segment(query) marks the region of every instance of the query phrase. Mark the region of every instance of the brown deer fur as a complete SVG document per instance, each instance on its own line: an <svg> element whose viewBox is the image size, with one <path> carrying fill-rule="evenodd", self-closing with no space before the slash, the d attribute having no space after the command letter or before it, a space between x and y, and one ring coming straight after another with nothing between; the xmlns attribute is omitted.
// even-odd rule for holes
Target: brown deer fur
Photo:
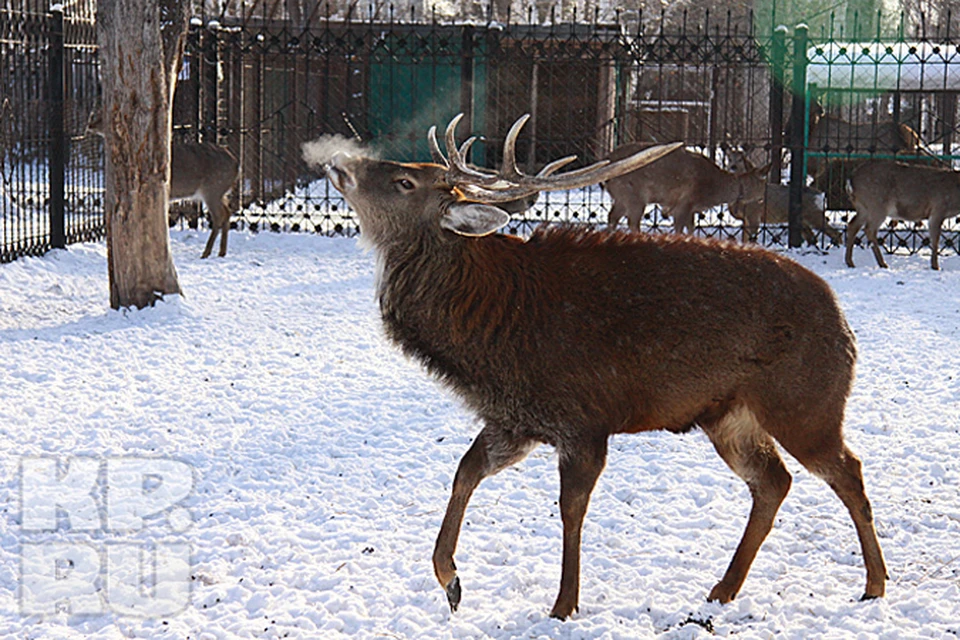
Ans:
<svg viewBox="0 0 960 640"><path fill-rule="evenodd" d="M488 233L505 219L487 226L467 224L468 236L454 228L458 219L488 215L493 206L467 204L437 164L404 164L338 155L327 168L331 179L357 213L364 241L375 250L380 268L377 289L387 337L465 400L485 425L460 463L433 556L435 573L455 611L462 596L453 558L467 502L481 479L519 461L540 442L555 446L559 456L563 552L561 586L551 616L565 618L578 608L581 524L595 483L604 466L610 434L701 427L725 462L748 484L754 501L745 533L723 578L709 592L708 599L727 603L735 597L792 481L775 446L776 442L829 484L847 507L858 531L867 570L866 598L883 596L886 573L861 475L861 461L843 444L842 420L854 373L855 340L827 283L795 262L760 248L673 235L646 235L559 227L536 231L528 240Z"/></svg>
<svg viewBox="0 0 960 640"><path fill-rule="evenodd" d="M854 123L826 113L821 105L813 103L810 110L807 149L812 152L827 152L837 154L921 154L919 136L910 126L889 120L878 120L874 122ZM823 158L810 155L807 159L807 172L815 176L819 175ZM788 135L793 124L789 120L785 128Z"/></svg>
<svg viewBox="0 0 960 640"><path fill-rule="evenodd" d="M780 184L766 184L763 200L731 205L730 212L732 216L742 221L745 239L756 240L761 223L774 224L786 224L789 220L789 186ZM801 233L809 245L817 245L815 230L822 230L830 239L832 243L838 246L842 243L842 233L826 222L823 202L824 194L809 187L804 187L801 202Z"/></svg>
<svg viewBox="0 0 960 640"><path fill-rule="evenodd" d="M847 265L853 267L853 246L860 227L865 225L865 233L878 265L883 268L887 267L878 243L877 232L887 217L908 221L928 220L931 251L931 269L939 269L938 251L941 228L944 220L960 214L960 171L886 161L872 161L863 164L856 169L849 183L849 194L857 213L848 225L845 256Z"/></svg>
<svg viewBox="0 0 960 640"><path fill-rule="evenodd" d="M239 164L235 156L224 147L208 143L176 142L171 143L169 200L201 200L206 205L210 218L211 232L201 257L208 258L218 235L220 235L219 257L226 256L231 214L227 194L236 184L239 174ZM97 108L88 115L87 133L103 136L102 109Z"/></svg>
<svg viewBox="0 0 960 640"><path fill-rule="evenodd" d="M763 169L757 169L740 174L735 174L725 171L703 155L681 149L641 168L605 182L604 186L613 201L607 223L614 228L624 216L628 219L628 228L638 232L647 204L658 204L662 206L664 215L674 217L674 232L693 231L695 214L721 205L760 200L764 193ZM627 157L648 145L640 143L628 143L614 150L609 157L611 161Z"/></svg>
<svg viewBox="0 0 960 640"><path fill-rule="evenodd" d="M738 202L731 204L729 211L733 217L743 222L743 240L755 241L761 223L784 224L789 221L789 185L766 183L763 199L749 202ZM832 243L838 246L842 243L842 234L827 223L825 215L825 194L810 187L804 185L801 202L801 229L804 239L811 245L816 245L815 230L821 229L830 239ZM747 153L738 149L729 149L727 153L728 169L736 174L754 171L755 167L748 157Z"/></svg>

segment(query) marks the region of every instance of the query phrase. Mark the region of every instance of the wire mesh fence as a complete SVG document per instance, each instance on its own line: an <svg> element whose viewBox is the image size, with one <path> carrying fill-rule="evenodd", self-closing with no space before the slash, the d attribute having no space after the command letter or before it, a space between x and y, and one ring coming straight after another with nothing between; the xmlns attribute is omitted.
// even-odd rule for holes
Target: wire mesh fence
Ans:
<svg viewBox="0 0 960 640"><path fill-rule="evenodd" d="M640 14L591 14L577 22L460 22L378 8L361 20L349 11L315 3L294 17L288 3L256 3L196 19L190 28L174 106L175 137L223 144L240 160L241 177L233 197L233 226L252 230L307 231L331 235L356 235L357 221L338 192L303 158L302 144L332 135L364 142L383 157L408 161L430 160L425 132L464 112L460 135L478 135L470 161L492 169L501 163L503 136L518 115L532 114L518 141L517 158L523 170L535 171L554 158L576 154L581 165L601 159L624 142L658 143L679 140L725 167L735 151L755 166L770 165L770 182L789 184L797 150L806 170L791 177L825 191L826 223L841 229L852 213L843 187L855 163L869 156L904 158L870 142L885 123L904 124L924 142L922 154L953 164L957 96L951 84L917 84L906 74L949 75L957 48L946 34L916 34L927 46L923 65L901 65L903 79L864 87L846 79L870 55L878 65L891 43L869 51L822 32L801 47L799 67L795 34L731 20L646 21ZM62 15L24 6L0 11L0 142L0 261L103 235L102 146L98 137L85 135L83 124L98 100L98 70L93 3L85 0ZM524 233L545 221L606 225L611 200L601 187L544 194L527 210L515 215L509 231ZM792 125L794 74L818 72L806 110L815 114L818 99L826 115L856 128L821 127L820 138L811 119ZM697 235L741 239L742 225L725 206L698 213L695 222ZM891 223L884 226L880 237L888 251L916 252L927 246L924 226ZM769 247L788 245L788 225L771 214L756 239ZM641 221L645 232L671 231L672 220L652 206ZM197 207L174 206L184 225L204 224ZM960 251L957 224L949 222L942 238L945 250ZM815 242L823 247L832 243L831 236L815 228ZM804 137L792 144L791 130Z"/></svg>

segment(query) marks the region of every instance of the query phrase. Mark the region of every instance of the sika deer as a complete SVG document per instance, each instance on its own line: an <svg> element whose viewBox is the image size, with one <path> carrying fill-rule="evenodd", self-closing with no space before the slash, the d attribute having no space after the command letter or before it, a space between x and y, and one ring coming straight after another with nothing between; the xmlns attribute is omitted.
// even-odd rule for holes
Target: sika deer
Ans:
<svg viewBox="0 0 960 640"><path fill-rule="evenodd" d="M865 154L916 154L922 145L919 136L911 127L889 120L879 120L875 122L862 123L850 122L826 113L821 105L814 103L811 107L807 148L811 152L860 155ZM807 160L808 173L815 176L819 175L823 158L811 155ZM788 120L786 131L789 133L792 125ZM858 158L852 160L859 162Z"/></svg>
<svg viewBox="0 0 960 640"><path fill-rule="evenodd" d="M685 230L693 232L695 214L720 205L754 201L763 197L765 170L757 169L741 174L734 174L723 170L706 157L694 152L684 150L666 156L639 169L607 181L603 184L614 201L608 216L609 227L615 227L623 217L627 217L629 229L637 232L647 204L661 204L664 214L674 217L674 232L681 233ZM629 143L614 150L608 160L616 161L636 153L645 146L639 143Z"/></svg>
<svg viewBox="0 0 960 640"><path fill-rule="evenodd" d="M239 173L239 162L226 148L207 143L184 143L174 142L171 146L170 186L169 200L187 199L204 201L210 216L211 232L201 258L206 259L210 254L218 234L222 233L218 256L225 257L227 250L227 239L230 223L230 212L227 202L227 194L236 183ZM103 136L102 109L95 109L89 116L86 132Z"/></svg>
<svg viewBox="0 0 960 640"><path fill-rule="evenodd" d="M765 194L761 200L743 203L734 203L730 208L731 215L743 222L744 237L755 241L761 224L786 224L789 220L789 186L780 184L766 184ZM802 195L801 221L803 238L811 245L817 245L815 230L821 229L830 239L832 243L838 246L842 243L842 234L827 223L824 211L824 194L810 187L804 187Z"/></svg>
<svg viewBox="0 0 960 640"><path fill-rule="evenodd" d="M468 501L481 480L523 459L540 442L555 446L559 455L563 553L560 591L550 615L565 619L578 608L581 528L593 487L604 466L610 434L662 430L680 432L699 426L724 460L749 486L754 502L743 537L723 578L709 592L708 599L725 603L735 598L792 482L775 442L830 485L849 510L860 540L867 570L865 599L884 595L886 572L862 480L860 460L845 446L842 434L844 407L853 381L855 339L828 285L796 262L754 246L664 234L646 235L568 227L541 228L527 240L495 233L510 217L491 204L514 199L532 191L569 189L616 177L653 161L676 146L654 147L612 163L606 161L580 170L550 175L570 159L553 162L535 177L517 172L513 146L524 118L515 123L505 139L504 168L498 178L469 169L453 135L459 116L446 129L447 159L442 163L400 163L336 154L327 166L328 176L356 212L366 244L375 250L380 265L377 292L387 336L458 394L485 424L459 465L433 555L435 573L454 611L462 597L453 556Z"/></svg>
<svg viewBox="0 0 960 640"><path fill-rule="evenodd" d="M960 214L960 173L952 170L886 161L871 161L857 168L848 184L848 192L857 212L848 225L845 257L847 266L854 267L853 246L859 229L865 225L865 233L878 265L883 268L888 268L878 244L877 232L887 217L908 221L928 220L931 251L931 269L939 270L938 252L940 232L944 220Z"/></svg>
<svg viewBox="0 0 960 640"><path fill-rule="evenodd" d="M784 224L789 221L789 185L766 183L763 199L749 202L736 202L730 206L730 214L743 222L744 240L756 241L760 223ZM816 245L815 230L820 229L830 238L832 243L838 246L842 243L842 234L827 223L824 210L824 194L810 187L805 186L802 193L801 208L802 235L809 245ZM737 150L728 151L729 168L736 173L754 172L755 168L744 152Z"/></svg>

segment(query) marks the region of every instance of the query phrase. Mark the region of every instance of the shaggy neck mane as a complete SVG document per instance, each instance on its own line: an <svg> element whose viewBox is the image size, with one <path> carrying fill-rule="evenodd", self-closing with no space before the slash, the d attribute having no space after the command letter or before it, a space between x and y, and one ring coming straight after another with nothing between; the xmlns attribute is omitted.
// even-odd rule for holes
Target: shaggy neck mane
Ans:
<svg viewBox="0 0 960 640"><path fill-rule="evenodd" d="M497 235L480 238L465 238L446 232L439 234L424 231L414 239L385 248L382 255L383 269L380 291L381 311L393 338L406 348L416 345L415 352L469 346L494 345L508 337L502 333L520 325L515 321L520 313L537 313L531 306L535 297L537 280L526 277L539 268L530 252L524 250L523 241L514 237ZM446 327L445 334L431 332L437 327ZM425 342L426 334L430 334L429 343Z"/></svg>

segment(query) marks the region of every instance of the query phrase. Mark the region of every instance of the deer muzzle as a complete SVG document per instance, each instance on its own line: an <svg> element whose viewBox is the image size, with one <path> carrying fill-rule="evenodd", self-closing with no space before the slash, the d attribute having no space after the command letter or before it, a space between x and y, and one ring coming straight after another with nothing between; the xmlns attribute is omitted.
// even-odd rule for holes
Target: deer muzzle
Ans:
<svg viewBox="0 0 960 640"><path fill-rule="evenodd" d="M336 188L345 195L354 190L357 185L355 178L351 169L354 159L353 157L342 153L337 153L326 163L324 167L328 177Z"/></svg>

